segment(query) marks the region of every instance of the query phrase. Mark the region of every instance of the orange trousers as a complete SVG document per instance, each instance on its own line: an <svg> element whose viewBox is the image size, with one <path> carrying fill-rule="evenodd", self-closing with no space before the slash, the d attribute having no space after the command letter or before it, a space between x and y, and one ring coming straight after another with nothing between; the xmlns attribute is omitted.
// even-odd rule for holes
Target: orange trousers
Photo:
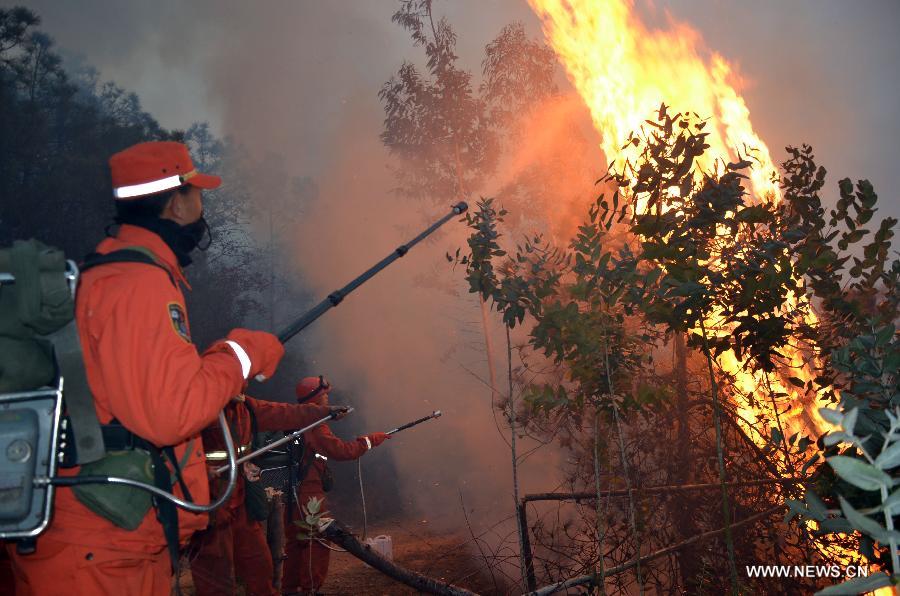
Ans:
<svg viewBox="0 0 900 596"><path fill-rule="evenodd" d="M230 511L217 511L214 525L198 536L199 552L191 563L191 571L197 596L229 595L235 594L238 580L245 584L247 596L277 596L273 586L273 562L261 523L248 519L245 506L241 505Z"/></svg>
<svg viewBox="0 0 900 596"><path fill-rule="evenodd" d="M17 555L14 544L7 544L6 549L13 563L17 596L93 596L109 594L136 596L169 596L172 588L172 577L170 557L166 548L156 554L136 553L63 543L41 535L37 541L37 551L32 555Z"/></svg>
<svg viewBox="0 0 900 596"><path fill-rule="evenodd" d="M285 507L285 556L282 579L282 590L284 594L298 593L302 594L315 593L321 588L327 577L330 559L330 550L318 542L297 538L301 531L296 525L288 520L288 507ZM299 497L300 503L306 503L312 495L324 499L324 493L312 494L300 493ZM294 521L301 515L299 506L294 503L293 512ZM325 505L323 500L323 510Z"/></svg>
<svg viewBox="0 0 900 596"><path fill-rule="evenodd" d="M314 593L320 589L326 580L330 561L330 550L317 541L301 540L294 537L287 541L286 552L286 559L284 563L282 582L283 593L288 594L297 593L301 594Z"/></svg>

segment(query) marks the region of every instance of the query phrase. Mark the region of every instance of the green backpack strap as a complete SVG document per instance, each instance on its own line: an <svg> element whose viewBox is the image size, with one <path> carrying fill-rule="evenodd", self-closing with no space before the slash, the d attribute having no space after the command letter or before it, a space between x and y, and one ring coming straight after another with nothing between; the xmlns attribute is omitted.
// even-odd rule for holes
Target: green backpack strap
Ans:
<svg viewBox="0 0 900 596"><path fill-rule="evenodd" d="M60 330L47 337L53 344L59 371L63 379L63 390L68 417L74 436L78 464L95 462L105 457L106 451L100 424L97 417L93 398L86 377L81 346L74 318Z"/></svg>
<svg viewBox="0 0 900 596"><path fill-rule="evenodd" d="M170 270L160 262L154 253L145 247L137 246L131 246L126 248L103 254L99 253L92 253L86 256L80 268L82 272L101 265L113 263L141 263L157 267L165 271L173 285L177 286L174 276Z"/></svg>
<svg viewBox="0 0 900 596"><path fill-rule="evenodd" d="M98 461L106 455L101 426L97 417L93 398L87 380L83 360L83 354L74 318L68 324L58 331L47 337L53 344L60 372L64 380L63 388L67 413L76 448L76 460L79 465ZM109 263L135 262L156 266L164 270L174 285L174 279L170 271L156 260L152 252L142 247L131 247L105 254L93 253L86 257L81 267L81 272Z"/></svg>

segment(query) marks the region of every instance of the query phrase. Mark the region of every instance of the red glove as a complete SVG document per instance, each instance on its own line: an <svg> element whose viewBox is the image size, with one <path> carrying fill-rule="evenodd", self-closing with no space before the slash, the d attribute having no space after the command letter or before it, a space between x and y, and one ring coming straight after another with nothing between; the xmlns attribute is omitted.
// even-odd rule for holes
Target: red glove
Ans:
<svg viewBox="0 0 900 596"><path fill-rule="evenodd" d="M278 365L285 352L284 347L276 336L266 332L243 329L234 329L228 335L225 343L232 349L240 362L245 380L255 376L260 382L273 376Z"/></svg>
<svg viewBox="0 0 900 596"><path fill-rule="evenodd" d="M333 419L337 421L343 419L349 414L350 410L348 406L329 406L330 413L335 417Z"/></svg>
<svg viewBox="0 0 900 596"><path fill-rule="evenodd" d="M386 440L391 438L391 436L383 432L377 432L372 434L368 435L368 439L371 443L372 447L376 447L382 444Z"/></svg>

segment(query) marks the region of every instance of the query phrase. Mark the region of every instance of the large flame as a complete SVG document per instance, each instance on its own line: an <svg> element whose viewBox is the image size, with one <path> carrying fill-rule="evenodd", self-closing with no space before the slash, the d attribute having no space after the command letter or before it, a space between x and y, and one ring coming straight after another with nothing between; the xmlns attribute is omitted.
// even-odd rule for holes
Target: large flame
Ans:
<svg viewBox="0 0 900 596"><path fill-rule="evenodd" d="M571 82L588 107L608 163L620 170L625 160L634 162L633 145L626 143L630 133L639 130L646 119L662 102L678 110L690 110L709 121L704 131L710 133L706 140L710 147L699 165L705 171L712 172L722 162L733 162L751 155L756 162L750 176L754 194L778 202L782 196L773 178L776 169L766 145L753 129L747 105L739 92L742 84L734 68L724 57L707 49L697 31L669 16L667 30L650 30L635 13L632 0L527 0L542 22L544 34L564 67ZM779 425L786 436L798 432L815 438L830 427L818 414L814 397L799 390L782 377L793 376L807 382L812 376L803 354L797 349L787 355L787 375L752 373L730 352L719 358L721 368L735 377L733 406L747 433L761 446L768 440L753 429ZM776 455L785 475L797 474L798 463ZM795 297L789 309L801 304L815 321L803 297ZM728 329L716 328L714 312L706 326L728 334ZM783 395L776 407L771 395Z"/></svg>
<svg viewBox="0 0 900 596"><path fill-rule="evenodd" d="M766 145L753 129L748 108L738 90L740 82L726 58L705 49L698 33L687 25L669 18L669 30L649 30L633 11L632 2L625 0L528 0L536 14L541 18L545 35L564 66L571 81L589 109L607 161L620 167L624 160L634 161L636 148L626 142L628 135L640 128L653 109L664 102L677 109L690 109L708 120L706 141L710 147L698 163L703 170L712 171L722 162L736 161L750 154L757 162L750 175L755 195L780 200L780 190L772 178L776 169ZM750 372L729 352L718 360L723 369L735 376L735 389L740 397L733 404L750 435L758 424L778 426L788 435L798 432L816 437L828 426L819 416L812 400L799 396L796 388L787 384L778 376ZM806 381L811 377L798 350L788 354L792 375ZM793 396L791 409L784 411L784 399L778 408L758 396L774 393ZM721 333L729 332L715 324L714 313L706 326ZM756 433L754 439L763 444L766 438Z"/></svg>
<svg viewBox="0 0 900 596"><path fill-rule="evenodd" d="M717 53L705 52L699 34L687 25L670 19L670 30L649 30L632 11L632 2L624 0L528 0L536 14L541 18L545 35L564 66L571 81L589 108L595 127L602 136L602 149L610 162L627 157L621 149L629 133L638 130L652 110L664 102L677 109L689 109L712 121L707 128L709 149L700 165L711 171L716 159L736 159L738 150L743 155L752 150L759 163L751 177L757 194L780 193L770 178L775 169L767 147L752 128L747 106L737 90L738 78L729 62Z"/></svg>

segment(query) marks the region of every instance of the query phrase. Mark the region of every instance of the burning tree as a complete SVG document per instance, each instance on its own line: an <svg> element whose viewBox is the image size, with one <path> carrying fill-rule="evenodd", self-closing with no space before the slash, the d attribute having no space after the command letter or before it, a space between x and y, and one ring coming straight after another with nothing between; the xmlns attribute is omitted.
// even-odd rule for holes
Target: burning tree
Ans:
<svg viewBox="0 0 900 596"><path fill-rule="evenodd" d="M553 172L561 163L532 158L530 171L504 172L504 161L517 147L541 145L520 116L556 94L550 52L512 25L487 47L480 93L455 57L455 35L445 20L434 21L430 0L404 0L394 18L426 52L427 74L406 62L380 92L387 113L382 141L403 159L401 191L446 202L464 193L487 189L489 196L467 220L473 229L467 254L447 257L465 267L471 292L500 312L507 331L508 390L501 392L493 362L489 362L491 389L510 426L515 477L515 438L525 433L544 441L557 440L571 456L570 493L550 498L591 500L592 506L553 526L543 517L519 534L523 552L533 534L540 568L523 559L522 572L529 585L584 574L601 589L651 585L694 593L749 590L788 591L814 587L816 579L766 580L739 575L737 562L853 562L862 555L887 570L895 539L890 492L894 419L880 411L894 406L893 322L896 316L896 266L887 261L894 220L886 219L860 255L852 247L863 240L876 200L868 182L840 181L841 200L828 221L816 193L825 181L808 148L791 149L780 180L765 145L753 130L746 105L730 80L730 64L716 53L704 60L696 36L648 30L619 0L594 3L530 0L552 46L590 112L612 170L602 181L604 191L569 243L534 234L515 249L503 244L503 233L533 225L547 230L545 213L571 206L545 176L531 176L537 167ZM869 466L854 483L821 462L844 442ZM713 116L709 120L661 107L655 118L644 122L646 108L664 96ZM777 521L786 504L814 521L799 526ZM880 519L879 526L849 524L859 511ZM843 404L841 411L819 413L820 401ZM513 346L511 330L524 326L528 337ZM865 531L860 549L848 532L851 526ZM846 425L843 433L820 439L835 424ZM710 550L705 541L721 539L722 549Z"/></svg>
<svg viewBox="0 0 900 596"><path fill-rule="evenodd" d="M779 580L777 585L737 575L736 561L835 562L846 564L862 556L890 572L890 552L896 557L890 474L878 470L895 469L897 368L895 328L899 261L887 262L894 220L886 218L859 260L847 251L869 233L862 226L872 218L876 198L867 182L840 181L842 199L827 225L817 193L824 183L825 170L815 166L810 148L792 149L781 184L785 198L752 196L745 187L753 156L707 170L698 166L707 150L705 123L693 114L672 114L662 105L656 118L627 141L637 155L601 181L605 188L567 248L556 247L539 236L528 239L509 257L501 246L498 228L504 212L485 199L470 217L469 252L459 259L471 288L500 311L508 328L527 323L529 336L518 350L517 380L527 405L511 420L560 441L573 455L572 494L547 497L592 499L596 506L553 531L541 520L532 530L543 549L543 570L522 569L526 576L539 571L550 582L589 572L577 582L627 590L632 583L699 592L793 590L813 587L815 580ZM822 439L830 466L822 466L814 442L826 428L814 408L822 400L841 403L841 410L823 414L845 430ZM779 520L786 503L819 523L790 526ZM676 365L668 372L659 370L658 356L672 349ZM667 506L655 509L641 493L651 485ZM722 537L726 553L696 547L704 540ZM852 258L851 287L841 287L841 268ZM858 555L849 532L855 528L863 533ZM889 579L883 573L859 587L876 587ZM807 490L805 506L795 499L814 484L824 500ZM610 503L613 492L629 499L621 506ZM834 459L838 443L850 446ZM844 232L827 228L843 222ZM663 440L648 444L653 433Z"/></svg>

